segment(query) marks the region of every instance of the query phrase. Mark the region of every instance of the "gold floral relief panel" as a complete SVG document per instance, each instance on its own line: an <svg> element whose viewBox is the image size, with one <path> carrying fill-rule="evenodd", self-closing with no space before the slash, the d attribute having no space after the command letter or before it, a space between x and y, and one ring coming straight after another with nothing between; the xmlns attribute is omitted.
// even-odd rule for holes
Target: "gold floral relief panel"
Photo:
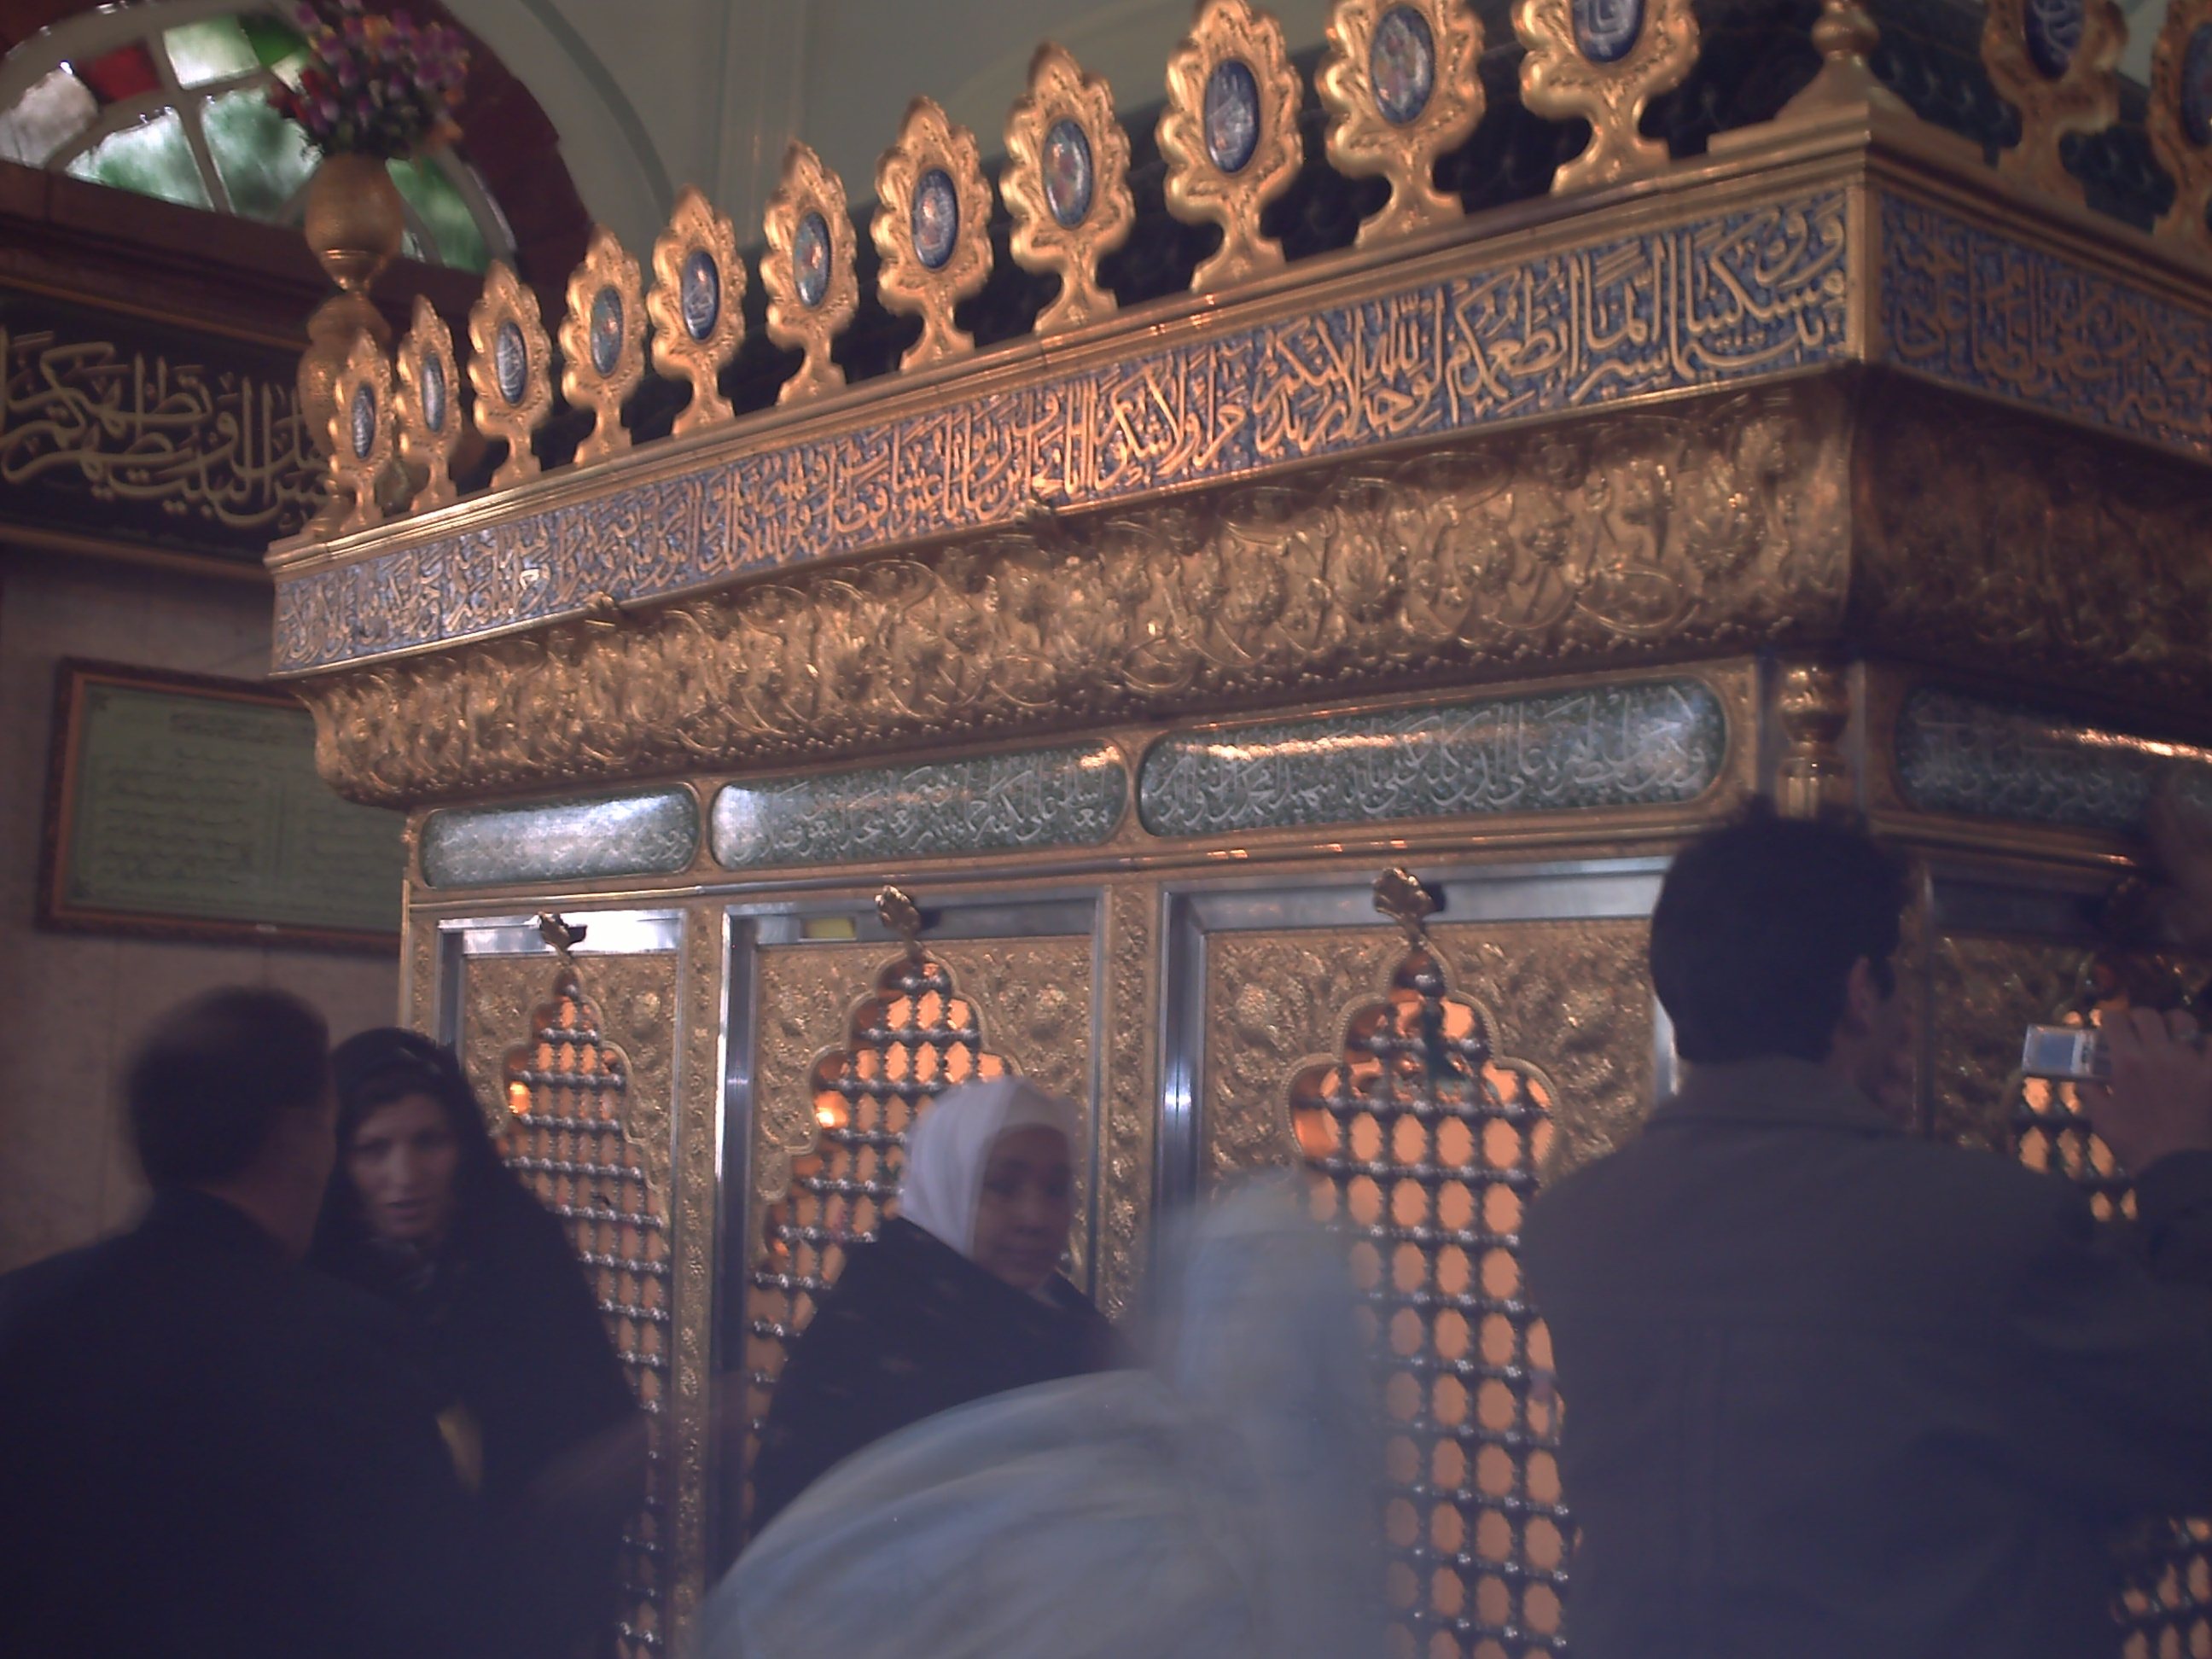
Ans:
<svg viewBox="0 0 2212 1659"><path fill-rule="evenodd" d="M402 993L401 1021L422 1032L435 1033L439 963L439 936L434 925L417 922L410 924L407 932L407 975Z"/></svg>
<svg viewBox="0 0 2212 1659"><path fill-rule="evenodd" d="M1496 1018L1495 1048L1537 1066L1556 1085L1555 1136L1542 1176L1547 1182L1612 1149L1641 1121L1650 1103L1654 1031L1646 957L1648 924L1627 920L1432 926L1428 937L1445 963L1452 991L1484 1005ZM1407 945L1398 932L1382 927L1214 933L1207 942L1202 1130L1206 1172L1212 1179L1256 1168L1291 1166L1299 1159L1287 1105L1287 1084L1303 1062L1332 1060L1342 1048L1346 1021L1353 1006L1382 993Z"/></svg>
<svg viewBox="0 0 2212 1659"><path fill-rule="evenodd" d="M714 1298L714 1258L720 1194L718 1174L724 1070L721 1061L728 954L726 924L717 910L694 910L685 918L676 1073L673 1340L676 1365L676 1404L672 1436L675 1478L675 1548L672 1607L679 1626L690 1619L706 1588L710 1480L714 1474L713 1401L710 1391Z"/></svg>
<svg viewBox="0 0 2212 1659"><path fill-rule="evenodd" d="M318 722L318 769L342 794L368 804L410 803L606 778L909 750L918 744L1225 710L1555 671L1564 665L1741 653L1780 640L1826 636L1842 623L1846 588L1848 405L1824 383L1796 382L1767 391L1509 433L1399 459L1348 463L1295 479L1041 524L955 546L790 572L605 624L572 623L301 682Z"/></svg>
<svg viewBox="0 0 2212 1659"><path fill-rule="evenodd" d="M624 1092L624 1111L632 1114L631 1139L642 1147L652 1147L652 1167L664 1175L667 1168L676 1013L677 957L669 952L627 956L581 956L575 960L584 994L599 1011L602 1039L622 1048L630 1061L630 1082ZM496 1132L507 1103L502 1061L507 1049L531 1040L533 1012L552 1000L557 963L551 956L472 957L465 962L460 1056L470 1081Z"/></svg>
<svg viewBox="0 0 2212 1659"><path fill-rule="evenodd" d="M752 1214L756 1218L782 1198L790 1182L792 1161L812 1147L818 1131L809 1081L813 1061L822 1052L845 1045L848 1009L866 993L890 948L881 945L830 944L801 945L762 951L756 959L754 979L756 1003L753 1080ZM757 1235L747 1240L748 1259L758 1254L763 1241Z"/></svg>
<svg viewBox="0 0 2212 1659"><path fill-rule="evenodd" d="M1101 1030L1105 1048L1100 1112L1101 1176L1095 1299L1109 1317L1118 1317L1128 1308L1144 1267L1143 1242L1149 1231L1153 1201L1158 1049L1150 1035L1158 1030L1158 977L1153 958L1158 890L1149 884L1117 887L1108 896L1106 954L1109 977Z"/></svg>

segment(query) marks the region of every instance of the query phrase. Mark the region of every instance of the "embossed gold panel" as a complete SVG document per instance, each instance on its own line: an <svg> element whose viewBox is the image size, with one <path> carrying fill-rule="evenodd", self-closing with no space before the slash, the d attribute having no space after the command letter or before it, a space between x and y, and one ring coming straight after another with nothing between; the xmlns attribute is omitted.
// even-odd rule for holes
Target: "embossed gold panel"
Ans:
<svg viewBox="0 0 2212 1659"><path fill-rule="evenodd" d="M1497 1047L1537 1066L1557 1085L1556 1133L1540 1176L1547 1182L1610 1150L1642 1120L1650 1091L1654 1036L1644 921L1605 920L1437 925L1428 931L1455 988L1495 1014ZM1382 993L1405 941L1388 927L1218 933L1207 940L1202 1124L1204 1173L1210 1179L1254 1168L1293 1166L1300 1155L1284 1092L1285 1079L1302 1066L1334 1054L1352 1009Z"/></svg>
<svg viewBox="0 0 2212 1659"><path fill-rule="evenodd" d="M915 556L892 556L720 593L608 625L571 623L301 682L319 726L318 768L348 798L380 805L701 767L911 750L933 733L975 737L1332 696L1445 678L1495 678L1519 665L1720 653L1833 629L1843 620L1848 562L1848 431L1834 388L1805 385L1588 423L1521 431L1393 463L1053 526ZM1898 579L1925 587L1962 570L1949 539L1905 526L1917 556ZM2085 584L2082 599L2119 625L2134 616Z"/></svg>

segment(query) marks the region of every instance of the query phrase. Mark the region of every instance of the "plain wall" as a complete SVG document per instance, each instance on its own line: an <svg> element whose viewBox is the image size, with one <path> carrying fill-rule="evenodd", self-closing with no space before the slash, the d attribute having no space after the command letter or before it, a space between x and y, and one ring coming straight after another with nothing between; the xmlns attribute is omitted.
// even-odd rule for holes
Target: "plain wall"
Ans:
<svg viewBox="0 0 2212 1659"><path fill-rule="evenodd" d="M269 665L271 593L264 585L188 577L46 555L0 550L0 1014L7 1033L0 1067L0 1271L128 1225L144 1198L122 1126L118 1094L122 1069L136 1038L161 1012L201 990L234 982L281 987L307 999L330 1019L334 1041L368 1026L392 1024L397 1015L398 958L39 931L34 925L57 660L71 656L240 678L261 678Z"/></svg>

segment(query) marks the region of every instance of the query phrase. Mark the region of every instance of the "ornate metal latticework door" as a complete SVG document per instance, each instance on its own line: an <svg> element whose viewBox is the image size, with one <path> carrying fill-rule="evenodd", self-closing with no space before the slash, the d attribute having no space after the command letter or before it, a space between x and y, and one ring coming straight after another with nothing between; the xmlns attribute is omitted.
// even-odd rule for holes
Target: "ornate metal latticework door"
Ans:
<svg viewBox="0 0 2212 1659"><path fill-rule="evenodd" d="M2212 1655L2212 1520L2193 1519L2148 1522L2136 1529L2120 1546L2124 1580L2118 1616L2126 1632L2122 1659L2201 1659ZM2133 1189L2105 1142L2094 1133L2075 1085L2039 1079L2015 1079L2013 1091L2012 1136L2014 1152L2027 1167L2063 1175L2090 1194L2092 1206L2102 1220L2133 1218ZM2052 1023L2081 1024L2100 1020L2106 1012L2125 1006L2125 997L2100 998L2086 971L2074 994L2045 1017Z"/></svg>
<svg viewBox="0 0 2212 1659"><path fill-rule="evenodd" d="M1561 1504L1555 1453L1559 1407L1548 1386L1549 1337L1522 1296L1517 1252L1521 1219L1551 1142L1553 1087L1531 1065L1493 1054L1491 1017L1478 1005L1449 991L1443 964L1419 938L1395 969L1388 995L1353 1011L1340 1057L1302 1069L1290 1084L1291 1108L1315 1182L1315 1212L1354 1231L1353 1271L1384 1376L1386 1462L1383 1506L1390 1650L1396 1659L1514 1659L1565 1652L1560 1633L1569 1518Z"/></svg>
<svg viewBox="0 0 2212 1659"><path fill-rule="evenodd" d="M986 1050L977 1007L958 994L951 971L939 961L916 949L882 969L872 991L851 1011L846 1046L817 1055L805 1080L819 1133L812 1154L795 1159L787 1194L769 1212L763 1230L764 1251L748 1279L747 1375L750 1419L748 1464L782 1366L820 1297L835 1283L850 1247L875 1237L898 1186L907 1133L933 1096L958 1083L1001 1075L1009 1069L1004 1058Z"/></svg>
<svg viewBox="0 0 2212 1659"><path fill-rule="evenodd" d="M624 1531L618 1637L624 1659L637 1659L667 1649L671 1558L667 1402L670 1390L671 1261L665 1155L653 1157L653 1136L636 1133L626 1111L633 1071L629 1056L603 1036L599 1010L586 995L574 969L564 964L554 978L550 999L532 1011L530 1040L507 1051L502 1067L508 1109L503 1137L507 1164L563 1223L593 1285L623 1364L650 1424L650 1453L646 1503Z"/></svg>

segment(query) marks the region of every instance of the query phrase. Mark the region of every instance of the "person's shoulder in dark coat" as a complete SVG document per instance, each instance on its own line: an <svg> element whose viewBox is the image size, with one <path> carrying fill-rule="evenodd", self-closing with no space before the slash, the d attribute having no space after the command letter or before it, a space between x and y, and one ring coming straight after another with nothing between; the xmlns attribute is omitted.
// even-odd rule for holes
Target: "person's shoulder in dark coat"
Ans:
<svg viewBox="0 0 2212 1659"><path fill-rule="evenodd" d="M893 1219L875 1241L855 1247L796 1343L775 1385L753 1471L752 1529L756 1534L806 1487L839 1462L875 1441L930 1416L1012 1389L1099 1370L1121 1363L1112 1326L1079 1289L1057 1275L1046 1287L1048 1301L1010 1286L909 1222Z"/></svg>
<svg viewBox="0 0 2212 1659"><path fill-rule="evenodd" d="M1539 1196L1523 1229L1530 1297L1549 1325L1564 1406L1561 1452L1567 1499L1582 1526L1571 1636L1590 1659L1754 1659L1767 1653L2077 1658L2113 1646L2104 1529L2125 1515L2212 1502L2212 1293L2173 1267L2201 1247L2212 1204L2204 1170L2154 1170L2138 1194L2146 1226L2133 1237L2099 1225L2069 1184L1992 1155L1907 1137L1840 1079L1802 1061L1764 1060L1700 1070L1634 1139Z"/></svg>
<svg viewBox="0 0 2212 1659"><path fill-rule="evenodd" d="M282 1659L459 1653L483 1640L470 1580L482 1542L436 1429L429 1391L404 1356L405 1335L387 1309L292 1261L241 1212L204 1194L165 1193L134 1232L12 1274L0 1287L0 1597L15 1650L52 1659L132 1655L133 1659Z"/></svg>
<svg viewBox="0 0 2212 1659"><path fill-rule="evenodd" d="M638 1408L596 1297L562 1224L516 1183L495 1189L494 1213L485 1218L471 1259L463 1264L438 1336L456 1385L485 1437L485 1495L497 1504L520 1498L558 1457L636 1414Z"/></svg>

